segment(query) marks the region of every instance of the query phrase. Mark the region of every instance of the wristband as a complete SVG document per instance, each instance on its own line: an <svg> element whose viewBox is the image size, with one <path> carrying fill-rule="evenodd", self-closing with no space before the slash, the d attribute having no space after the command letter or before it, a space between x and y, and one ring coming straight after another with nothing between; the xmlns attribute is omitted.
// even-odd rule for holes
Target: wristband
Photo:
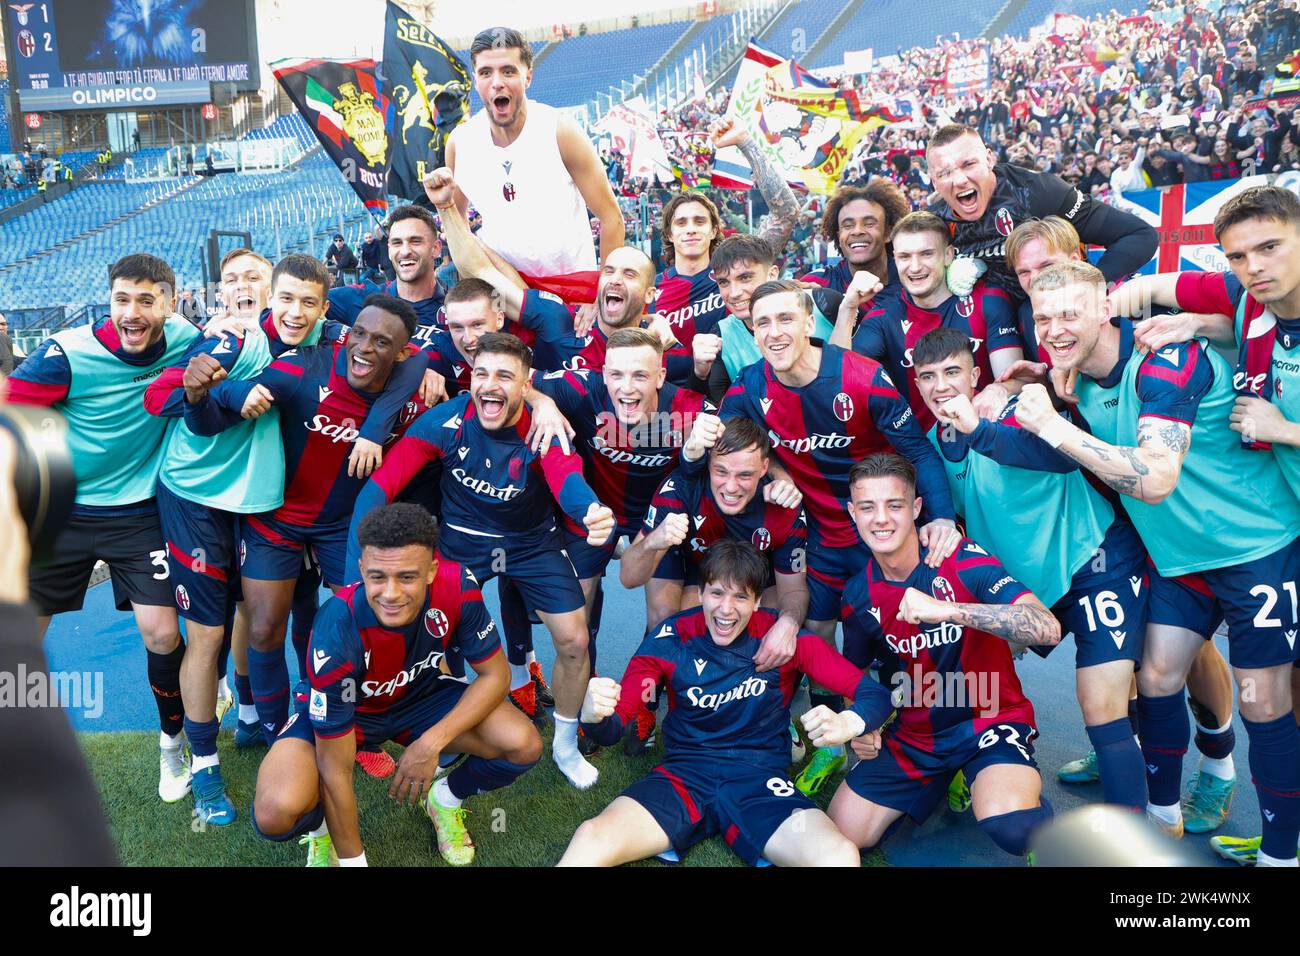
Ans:
<svg viewBox="0 0 1300 956"><path fill-rule="evenodd" d="M1037 436L1056 450L1070 434L1071 426L1059 417L1054 417L1052 421L1047 424Z"/></svg>
<svg viewBox="0 0 1300 956"><path fill-rule="evenodd" d="M340 857L338 861L340 867L369 867L364 850L359 856L348 858L344 858Z"/></svg>

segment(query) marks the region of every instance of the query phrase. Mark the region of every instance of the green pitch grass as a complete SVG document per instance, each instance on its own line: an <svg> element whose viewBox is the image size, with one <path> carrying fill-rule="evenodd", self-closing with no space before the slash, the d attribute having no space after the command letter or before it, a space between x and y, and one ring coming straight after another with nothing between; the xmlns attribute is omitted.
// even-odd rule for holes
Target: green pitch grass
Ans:
<svg viewBox="0 0 1300 956"><path fill-rule="evenodd" d="M192 814L192 798L168 805L157 798L158 761L157 734L133 732L81 734L80 741L99 789L121 863L133 866L303 866L307 853L295 841L282 844L264 840L253 831L249 818L257 770L266 748L239 751L228 731L219 738L219 753L228 793L240 817L232 826L202 828ZM577 791L567 783L549 757L550 730L546 730L547 750L539 764L509 788L469 799L468 826L477 847L475 866L551 866L558 861L579 823L599 813L628 785L650 771L663 755L660 747L638 758L626 758L620 746L600 751L592 760L600 771L600 780L590 791ZM421 807L399 806L387 796L388 782L371 779L358 767L354 776L362 834L369 863L380 866L445 866L437 852L433 828ZM682 866L743 866L719 837L692 848ZM825 807L839 780L826 784L818 802ZM877 850L864 857L864 865L887 865ZM401 748L389 743L389 752L400 759ZM656 860L639 865L666 866Z"/></svg>

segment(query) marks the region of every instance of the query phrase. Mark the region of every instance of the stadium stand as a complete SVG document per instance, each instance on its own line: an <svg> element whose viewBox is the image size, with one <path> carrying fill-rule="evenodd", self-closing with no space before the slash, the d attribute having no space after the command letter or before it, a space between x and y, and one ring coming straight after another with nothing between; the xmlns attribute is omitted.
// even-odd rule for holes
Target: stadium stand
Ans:
<svg viewBox="0 0 1300 956"><path fill-rule="evenodd" d="M561 41L534 76L530 97L557 106L578 105L622 81L630 81L656 63L663 54L692 25L686 21L574 37Z"/></svg>

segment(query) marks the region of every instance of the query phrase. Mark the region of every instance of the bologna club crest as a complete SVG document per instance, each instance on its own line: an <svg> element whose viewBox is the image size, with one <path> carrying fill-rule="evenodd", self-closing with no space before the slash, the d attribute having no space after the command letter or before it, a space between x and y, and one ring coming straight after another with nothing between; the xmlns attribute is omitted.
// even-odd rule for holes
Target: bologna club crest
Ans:
<svg viewBox="0 0 1300 956"><path fill-rule="evenodd" d="M771 535L769 530L765 527L761 527L753 533L751 540L753 544L761 551L769 549L771 544Z"/></svg>
<svg viewBox="0 0 1300 956"><path fill-rule="evenodd" d="M1013 230L1015 225L1010 212L1005 206L998 209L995 215L995 225L998 232L1004 237L1008 237Z"/></svg>
<svg viewBox="0 0 1300 956"><path fill-rule="evenodd" d="M972 296L968 295L960 298L957 303L956 308L957 313L964 318L968 318L974 313L974 302Z"/></svg>
<svg viewBox="0 0 1300 956"><path fill-rule="evenodd" d="M449 622L444 612L437 608L431 608L425 615L425 626L429 633L440 640L448 634L450 627Z"/></svg>
<svg viewBox="0 0 1300 956"><path fill-rule="evenodd" d="M175 597L178 608L183 611L190 610L191 602L187 590L183 585L178 585L175 590Z"/></svg>
<svg viewBox="0 0 1300 956"><path fill-rule="evenodd" d="M833 412L836 418L843 422L848 422L852 417L854 413L854 405L851 397L846 392L840 392L835 397L833 401Z"/></svg>
<svg viewBox="0 0 1300 956"><path fill-rule="evenodd" d="M956 603L956 599L955 592L950 583L942 576L936 576L932 584L932 593L935 598L942 601Z"/></svg>

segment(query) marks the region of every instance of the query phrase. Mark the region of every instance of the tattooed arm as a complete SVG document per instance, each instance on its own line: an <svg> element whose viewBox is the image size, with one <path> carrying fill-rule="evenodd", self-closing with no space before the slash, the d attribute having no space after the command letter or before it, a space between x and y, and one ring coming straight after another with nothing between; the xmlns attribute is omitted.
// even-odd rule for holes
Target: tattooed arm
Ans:
<svg viewBox="0 0 1300 956"><path fill-rule="evenodd" d="M1054 615L1031 593L1025 592L1013 604L992 604L958 603L937 600L913 588L908 588L900 605L898 617L913 624L949 622L981 630L1019 645L1056 645L1061 639L1061 627Z"/></svg>
<svg viewBox="0 0 1300 956"><path fill-rule="evenodd" d="M748 131L731 117L722 117L711 125L709 133L716 150L735 145L750 165L754 184L770 208L769 225L759 234L769 243L778 262L781 258L798 219L799 207L796 198L780 172L772 167L761 149L753 140Z"/></svg>
<svg viewBox="0 0 1300 956"><path fill-rule="evenodd" d="M1056 414L1042 385L1029 385L1021 394L1016 416L1023 426L1090 471L1113 490L1149 504L1157 504L1169 496L1176 486L1184 459L1190 446L1191 426L1183 422L1154 416L1141 416L1138 425L1137 447L1115 446L1096 438ZM1026 416L1026 396L1029 400L1029 412Z"/></svg>

